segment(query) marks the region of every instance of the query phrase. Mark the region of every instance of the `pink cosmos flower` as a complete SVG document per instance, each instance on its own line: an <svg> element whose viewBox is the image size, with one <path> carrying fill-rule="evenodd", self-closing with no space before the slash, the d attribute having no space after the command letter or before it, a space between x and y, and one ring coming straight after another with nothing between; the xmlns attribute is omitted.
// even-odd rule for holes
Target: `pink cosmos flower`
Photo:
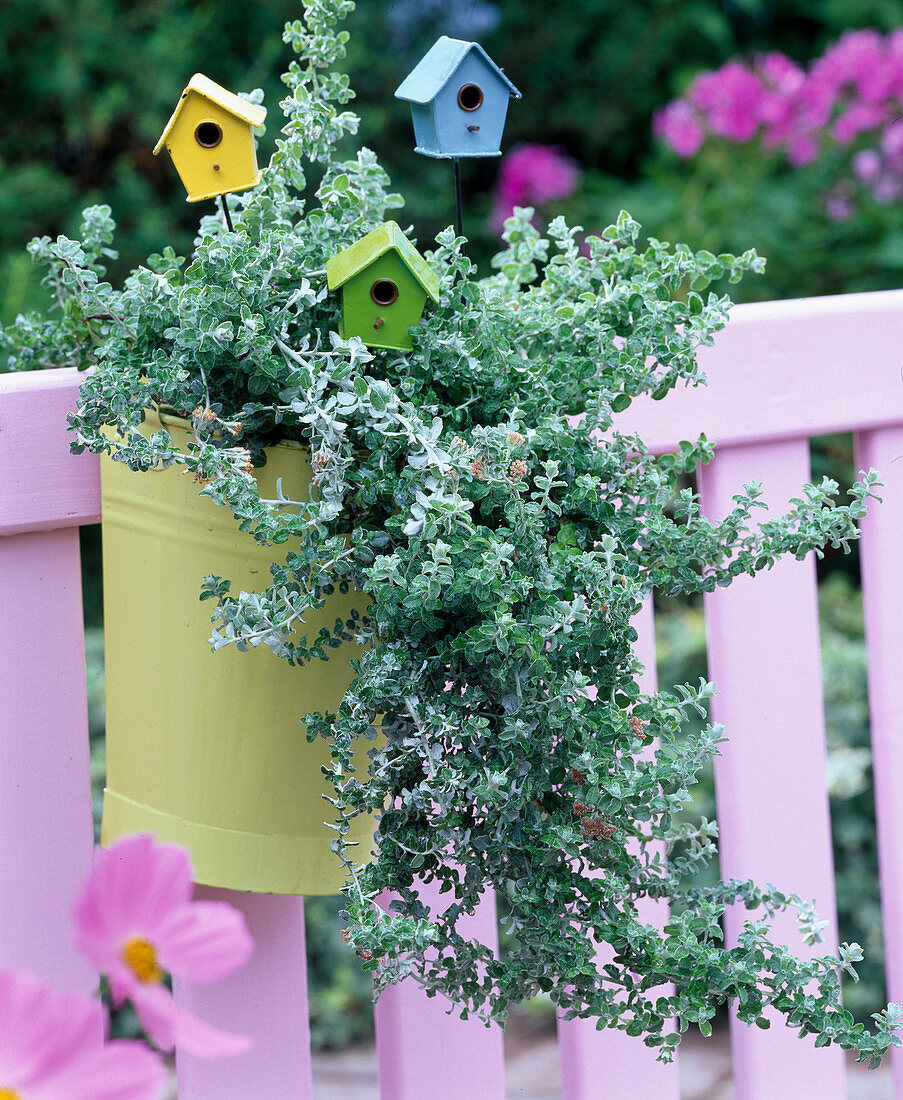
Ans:
<svg viewBox="0 0 903 1100"><path fill-rule="evenodd" d="M178 1048L203 1058L242 1054L251 1046L251 1039L215 1029L175 1004L163 982L165 971L191 982L204 983L220 980L244 964L254 949L243 915L225 902L192 902L192 870L187 851L174 844L157 844L151 835L124 836L107 849L98 850L94 868L76 902L74 914L78 947L107 978L115 1005L130 999L145 1030L162 1051Z"/></svg>
<svg viewBox="0 0 903 1100"><path fill-rule="evenodd" d="M33 1100L156 1100L166 1071L159 1057L141 1043L123 1040L104 1043L104 1013L100 1002L86 995L58 993L32 975L0 971L0 1096Z"/></svg>

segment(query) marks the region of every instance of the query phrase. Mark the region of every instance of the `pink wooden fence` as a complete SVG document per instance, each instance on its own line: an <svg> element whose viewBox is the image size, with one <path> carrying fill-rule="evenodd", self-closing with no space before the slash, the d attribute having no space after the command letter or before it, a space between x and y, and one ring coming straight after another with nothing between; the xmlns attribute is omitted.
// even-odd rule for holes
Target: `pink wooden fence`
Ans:
<svg viewBox="0 0 903 1100"><path fill-rule="evenodd" d="M745 480L762 480L770 503L780 508L808 477L810 435L854 431L859 466L880 469L885 500L863 524L862 552L875 782L890 1000L903 1001L903 678L900 674L903 517L903 291L739 306L727 330L703 356L710 387L679 392L662 403L636 403L625 418L660 452L703 431L718 445L718 457L699 479L705 512L720 518ZM75 403L78 377L62 370L0 377L0 608L4 638L0 666L0 966L33 970L63 989L90 990L96 977L74 951L69 938L70 903L93 858L77 527L100 520L97 461L69 455L64 415ZM814 563L784 562L752 584L742 580L706 600L710 676L722 687L712 709L732 738L715 764L723 873L754 877L816 898L821 915L833 919L835 905L828 809ZM258 948L247 969L213 987L176 986L176 997L211 1021L256 1036L255 1049L243 1058L216 1063L178 1059L181 1100L306 1098L312 1095L302 899L203 890L204 895L225 896L245 911ZM382 1100L499 1100L505 1093L501 1032L447 1016L443 1005L404 985L387 993L375 1011ZM736 1094L742 1100L844 1097L844 1057L833 1048L817 1049L780 1026L766 1032L732 1025L731 1038ZM559 1026L565 1100L679 1096L677 1066L661 1067L638 1041L577 1021ZM640 623L642 652L652 669L653 622L647 608ZM497 934L491 901L472 919L485 937ZM896 1094L903 1096L903 1056L894 1064Z"/></svg>

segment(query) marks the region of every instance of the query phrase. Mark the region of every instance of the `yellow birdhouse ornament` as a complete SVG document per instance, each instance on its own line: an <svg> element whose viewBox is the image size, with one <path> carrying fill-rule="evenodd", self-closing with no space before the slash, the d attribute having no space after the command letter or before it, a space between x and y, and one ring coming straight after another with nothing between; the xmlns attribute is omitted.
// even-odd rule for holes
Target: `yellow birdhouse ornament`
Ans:
<svg viewBox="0 0 903 1100"><path fill-rule="evenodd" d="M228 193L246 190L259 184L260 176L256 160L256 145L254 131L262 128L266 114L265 108L247 102L201 74L195 74L183 92L178 104L154 150L156 156L165 144L188 194L188 202L204 201Z"/></svg>

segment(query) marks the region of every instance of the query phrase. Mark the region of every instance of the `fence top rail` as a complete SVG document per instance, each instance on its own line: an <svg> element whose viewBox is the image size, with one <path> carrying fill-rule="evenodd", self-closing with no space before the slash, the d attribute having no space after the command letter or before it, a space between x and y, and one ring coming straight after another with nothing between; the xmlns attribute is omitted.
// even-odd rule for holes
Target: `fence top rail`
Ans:
<svg viewBox="0 0 903 1100"><path fill-rule="evenodd" d="M66 430L66 416L74 409L82 376L72 368L0 375L0 536L48 530L97 522L100 518L100 495L98 461L92 454L74 455L69 450L71 436Z"/></svg>
<svg viewBox="0 0 903 1100"><path fill-rule="evenodd" d="M717 445L736 445L882 427L903 422L903 290L896 290L740 305L733 309L728 327L718 335L713 347L700 349L700 362L709 379L706 387L681 387L660 403L639 397L617 421L618 430L639 433L653 451L664 452L703 433ZM72 368L0 375L0 535L97 522L100 514L97 460L92 455L71 456L65 415L75 407L81 375Z"/></svg>
<svg viewBox="0 0 903 1100"><path fill-rule="evenodd" d="M700 349L699 362L707 377L707 386L679 388L660 402L640 397L615 423L619 431L638 433L655 453L674 449L682 439L694 439L703 433L717 445L738 445L876 428L903 422L903 289L738 305L732 310L728 326L716 336L714 346Z"/></svg>

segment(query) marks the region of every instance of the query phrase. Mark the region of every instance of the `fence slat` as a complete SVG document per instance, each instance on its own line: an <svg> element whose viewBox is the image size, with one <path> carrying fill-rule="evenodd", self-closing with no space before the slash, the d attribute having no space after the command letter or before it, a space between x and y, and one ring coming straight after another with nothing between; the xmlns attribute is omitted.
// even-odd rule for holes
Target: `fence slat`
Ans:
<svg viewBox="0 0 903 1100"><path fill-rule="evenodd" d="M668 1065L656 1061L655 1051L644 1045L641 1039L613 1029L598 1031L592 1019L563 1020L559 1016L558 1025L563 1100L598 1100L603 1081L606 1100L635 1100L639 1097L653 1097L657 1100L676 1100L679 1095L678 1058ZM639 682L643 693L654 693L657 685L654 624L651 597L632 623L640 635L634 650L645 668ZM669 909L666 903L645 899L638 905L640 920L660 928L666 923ZM610 957L599 952L600 965L607 963Z"/></svg>
<svg viewBox="0 0 903 1100"><path fill-rule="evenodd" d="M89 752L78 530L72 528L53 532L0 537L0 603L3 625L3 651L0 660L0 966L36 972L59 989L88 992L96 986L97 976L73 948L71 914L75 897L91 867L93 844Z"/></svg>
<svg viewBox="0 0 903 1100"><path fill-rule="evenodd" d="M889 1001L903 1005L903 674L900 661L903 654L903 570L899 564L903 542L903 425L862 434L856 438L856 456L859 469L877 468L883 481L882 504L872 503L869 515L862 522L861 562L868 665L871 734L888 994ZM896 1096L903 1096L903 1049L895 1047L892 1057Z"/></svg>
<svg viewBox="0 0 903 1100"><path fill-rule="evenodd" d="M409 978L383 992L375 1008L380 1100L423 1100L434 1097L446 1100L503 1100L505 1093L503 1037L501 1028L495 1025L488 1028L477 1019L462 1020L456 1015L449 1015L450 1003L440 996L430 998ZM474 915L459 922L459 929L463 935L475 938L497 951L498 929L494 895L485 895ZM447 906L449 896L439 894L434 883L419 885L419 898L432 909Z"/></svg>
<svg viewBox="0 0 903 1100"><path fill-rule="evenodd" d="M709 675L721 689L712 706L714 720L724 723L729 741L715 760L715 769L722 877L751 878L815 900L819 916L832 922L815 954L836 943L833 861L826 782L823 706L814 560L784 560L756 579L743 578L705 598ZM833 1100L845 1097L843 1053L836 1047L818 1049L778 1022L768 1031L744 1026L731 1017L731 1035L737 1100ZM753 478L764 483L765 498L774 509L781 509L809 478L809 453L807 440L721 449L699 476L704 513L714 520L732 509L732 496ZM787 913L775 923L775 938L805 954L793 917ZM750 912L736 906L725 915L728 941L733 944Z"/></svg>
<svg viewBox="0 0 903 1100"><path fill-rule="evenodd" d="M64 414L73 406L80 377L70 370L0 377L0 535L0 594L6 642L0 666L0 965L32 969L62 988L89 990L96 978L70 947L69 909L91 860L90 798L76 527L99 517L97 459L69 456ZM903 429L893 426L903 403L898 367L903 291L740 307L730 327L704 355L713 391L682 391L650 413L640 401L632 410L657 451L700 428L712 437L737 443L814 428L867 427L858 440L860 464L878 466L888 487L864 526L863 562L876 792L890 998L903 1001L903 678L899 676L903 572L897 566L903 530ZM745 579L707 599L710 672L723 691L712 709L732 740L716 764L723 874L766 880L815 898L822 917L833 917L813 563L785 562L748 586ZM226 897L247 912L258 950L250 965L225 983L199 988L176 983L179 1000L207 1020L259 1038L253 1054L219 1063L180 1058L180 1095L183 1099L253 1095L311 1097L302 904L300 899L199 890L199 896ZM495 1099L505 1095L501 1032L445 1015L446 1006L407 983L386 993L377 1011L383 1100L419 1100L426 1095ZM842 1057L834 1047L816 1051L784 1027L766 1033L731 1024L738 1100L844 1096ZM723 515L744 479L759 478L776 504L797 492L808 473L808 446L802 442L724 447L700 480L706 514ZM609 1094L613 1068L644 1047L630 1039L629 1054L594 1044L623 1036L592 1031L584 1043L579 1024L561 1034L567 1096ZM631 1070L632 1095L670 1096L671 1083L648 1086ZM494 901L476 916L484 939L496 933ZM871 380L850 390L844 383L852 357ZM817 396L805 366L815 352L821 369ZM903 1054L895 1053L896 1092L903 1096ZM777 930L799 951L793 922ZM775 396L760 412L752 411L764 391ZM747 913L728 915L729 937Z"/></svg>
<svg viewBox="0 0 903 1100"><path fill-rule="evenodd" d="M280 1100L311 1100L312 1088L303 902L299 897L244 893L198 885L195 890L196 899L227 901L244 913L256 948L249 962L232 976L211 985L198 985L174 980L174 996L181 1005L212 1025L254 1037L254 1047L243 1056L208 1061L183 1054L177 1054L179 1100L247 1100L252 1097Z"/></svg>

